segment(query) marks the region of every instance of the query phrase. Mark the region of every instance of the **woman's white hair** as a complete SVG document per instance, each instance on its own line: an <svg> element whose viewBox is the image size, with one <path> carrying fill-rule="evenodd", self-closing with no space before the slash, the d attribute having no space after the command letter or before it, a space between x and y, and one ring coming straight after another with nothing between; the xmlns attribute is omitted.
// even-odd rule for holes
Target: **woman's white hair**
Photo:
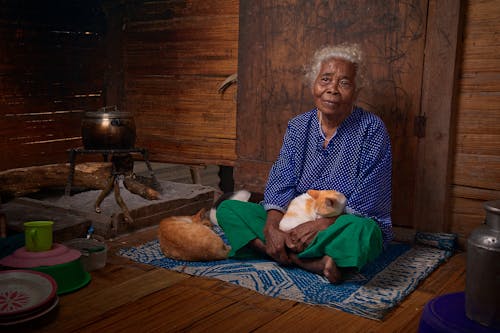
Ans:
<svg viewBox="0 0 500 333"><path fill-rule="evenodd" d="M356 89L359 90L365 83L363 70L364 66L362 65L363 55L360 47L356 44L342 44L335 46L325 46L319 49L314 54L310 66L306 70L305 78L307 83L312 86L316 79L321 69L322 63L333 58L345 60L354 64L356 72Z"/></svg>

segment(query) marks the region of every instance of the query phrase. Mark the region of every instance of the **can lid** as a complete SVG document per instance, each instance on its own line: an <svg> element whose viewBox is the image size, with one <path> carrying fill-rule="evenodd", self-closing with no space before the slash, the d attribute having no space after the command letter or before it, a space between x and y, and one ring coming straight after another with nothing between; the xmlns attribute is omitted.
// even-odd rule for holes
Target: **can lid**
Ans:
<svg viewBox="0 0 500 333"><path fill-rule="evenodd" d="M500 214L500 200L495 200L493 201L488 201L484 203L484 205L485 209L490 211L496 213Z"/></svg>

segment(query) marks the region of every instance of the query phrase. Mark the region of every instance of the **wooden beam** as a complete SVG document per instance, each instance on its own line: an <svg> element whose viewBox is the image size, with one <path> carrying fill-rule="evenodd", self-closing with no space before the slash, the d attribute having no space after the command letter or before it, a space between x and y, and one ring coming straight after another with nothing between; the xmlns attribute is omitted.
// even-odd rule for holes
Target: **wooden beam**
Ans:
<svg viewBox="0 0 500 333"><path fill-rule="evenodd" d="M453 118L455 111L456 88L459 69L457 65L462 31L462 1L450 0L431 0L429 2L423 77L421 111L420 115L426 117L425 137L419 138L414 217L415 225L419 230L432 231L446 231L450 214L449 206L453 135L452 130Z"/></svg>

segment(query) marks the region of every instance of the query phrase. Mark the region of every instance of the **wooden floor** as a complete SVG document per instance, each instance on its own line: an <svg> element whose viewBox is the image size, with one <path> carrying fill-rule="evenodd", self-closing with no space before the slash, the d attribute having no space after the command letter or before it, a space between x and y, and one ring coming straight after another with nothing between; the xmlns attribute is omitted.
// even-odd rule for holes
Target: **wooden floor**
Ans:
<svg viewBox="0 0 500 333"><path fill-rule="evenodd" d="M308 305L264 296L252 291L217 280L190 276L130 261L114 254L119 248L141 244L156 237L156 228L148 228L114 240L110 244L108 263L105 268L92 272L92 281L88 286L76 292L61 296L57 310L41 320L19 327L11 327L10 331L66 332L240 332L416 332L424 304L438 295L465 290L465 254L461 253L455 255L432 274L410 295L381 322L359 317L326 307Z"/></svg>

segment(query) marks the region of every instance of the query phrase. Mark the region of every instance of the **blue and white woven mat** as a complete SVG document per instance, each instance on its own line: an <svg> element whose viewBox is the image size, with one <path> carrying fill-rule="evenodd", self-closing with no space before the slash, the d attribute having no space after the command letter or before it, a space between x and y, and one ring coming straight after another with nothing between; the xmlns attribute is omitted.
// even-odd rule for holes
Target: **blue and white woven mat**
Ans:
<svg viewBox="0 0 500 333"><path fill-rule="evenodd" d="M118 254L135 261L193 275L215 278L253 290L265 295L305 303L332 307L367 318L381 320L395 306L414 290L420 281L424 279L446 259L452 255L456 236L448 234L429 234L417 233L415 245L396 243L390 244L385 252L375 261L367 265L358 273L352 275L341 285L332 285L323 277L298 268L285 268L269 260L250 260L246 261L228 260L205 262L193 262L173 260L165 257L160 248L158 239L139 246L120 250Z"/></svg>

